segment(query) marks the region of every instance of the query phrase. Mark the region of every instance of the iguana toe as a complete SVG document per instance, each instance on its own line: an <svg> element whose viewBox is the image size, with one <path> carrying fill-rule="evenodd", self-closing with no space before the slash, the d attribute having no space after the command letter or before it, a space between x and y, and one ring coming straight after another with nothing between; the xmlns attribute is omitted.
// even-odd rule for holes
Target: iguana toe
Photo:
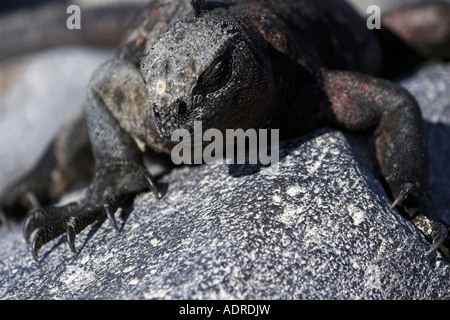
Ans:
<svg viewBox="0 0 450 320"><path fill-rule="evenodd" d="M413 190L413 184L409 183L404 183L406 184L403 184L398 194L391 205L390 208L393 209L399 205L410 195Z"/></svg>

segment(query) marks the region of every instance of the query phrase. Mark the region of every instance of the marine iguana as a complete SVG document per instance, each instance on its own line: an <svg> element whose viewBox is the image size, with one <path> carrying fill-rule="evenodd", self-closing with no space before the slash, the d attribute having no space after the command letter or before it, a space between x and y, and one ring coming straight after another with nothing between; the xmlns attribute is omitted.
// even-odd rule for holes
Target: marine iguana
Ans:
<svg viewBox="0 0 450 320"><path fill-rule="evenodd" d="M120 45L117 57L103 64L93 75L88 88L84 115L74 120L54 142L33 171L6 191L0 198L1 210L10 218L18 217L33 208L24 225L24 236L31 244L33 256L38 262L38 251L45 243L65 233L72 251L76 252L75 235L95 221L106 216L118 231L114 213L131 197L150 189L158 198L162 196L153 177L145 167L142 158L145 148L169 154L174 144L170 138L173 131L180 128L192 130L194 121L202 121L204 130L211 128L226 129L279 128L282 138L294 137L321 126L330 126L375 137L376 154L386 191L393 199L393 207L400 208L433 243L428 253L437 249L447 238L447 229L435 215L428 185L428 158L420 111L416 101L405 89L382 77L400 72L400 60L409 67L428 57L450 58L450 5L432 2L398 11L384 18L382 31L369 31L364 20L343 0L241 0L192 1L154 0L142 8ZM51 206L41 207L55 202L76 180L93 174L93 178L82 201L59 207ZM433 37L424 36L431 30L436 30Z"/></svg>

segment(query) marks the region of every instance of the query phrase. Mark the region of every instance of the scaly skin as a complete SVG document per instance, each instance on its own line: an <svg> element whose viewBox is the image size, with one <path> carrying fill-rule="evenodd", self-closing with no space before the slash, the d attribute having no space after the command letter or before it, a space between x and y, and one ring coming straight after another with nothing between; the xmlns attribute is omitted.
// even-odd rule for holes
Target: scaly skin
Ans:
<svg viewBox="0 0 450 320"><path fill-rule="evenodd" d="M71 247L75 252L75 235L92 222L106 215L117 230L114 213L126 200L150 188L160 197L154 180L142 163L142 151L146 148L169 154L173 146L170 138L173 131L182 127L192 132L194 121L204 121L203 131L209 128L226 129L279 128L283 138L295 137L319 126L326 125L374 136L377 157L387 192L424 234L433 240L432 252L443 242L447 234L446 227L439 223L434 215L428 184L428 159L420 111L414 98L405 90L389 81L376 78L376 74L395 73L392 67L399 62L385 53L396 48L414 47L417 51L415 57L431 53L448 58L447 44L450 21L446 17L439 26L441 38L433 41L433 50L425 50L426 44L416 42L420 37L403 37L406 45L386 29L380 32L367 30L365 22L343 1L289 0L271 0L215 1L210 3L198 0L191 7L186 1L155 0L141 10L123 41L117 57L101 66L93 76L89 85L86 106L86 120L95 163L95 175L83 201L62 207L38 208L27 219L24 230L25 237L30 240L35 260L42 245L65 232ZM46 183L39 179L33 172L1 197L2 209L10 216L18 215L32 205L56 200L71 183L60 154L41 164L40 174L50 177ZM433 11L436 19L442 18L432 5L408 9L408 14L424 24L422 31L437 25L433 19L420 19L422 13ZM386 23L395 31L409 24L405 19L387 19ZM66 140L77 139L73 132L66 134ZM438 4L440 10L449 10L447 5ZM50 156L60 150L52 147L49 151ZM59 137L54 145L61 144ZM61 177L56 182L52 176Z"/></svg>

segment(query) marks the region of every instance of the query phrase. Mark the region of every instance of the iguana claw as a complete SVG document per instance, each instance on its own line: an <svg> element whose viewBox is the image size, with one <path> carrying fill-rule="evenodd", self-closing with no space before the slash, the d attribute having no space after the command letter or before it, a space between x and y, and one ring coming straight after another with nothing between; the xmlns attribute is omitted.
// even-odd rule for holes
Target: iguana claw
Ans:
<svg viewBox="0 0 450 320"><path fill-rule="evenodd" d="M413 189L413 184L409 183L403 184L398 194L391 205L390 208L393 209L403 202L411 193Z"/></svg>
<svg viewBox="0 0 450 320"><path fill-rule="evenodd" d="M428 255L439 249L440 246L444 244L448 235L447 227L441 223L435 221L423 215L418 215L411 220L417 228L426 236L432 240L432 245L428 251L424 255Z"/></svg>
<svg viewBox="0 0 450 320"><path fill-rule="evenodd" d="M417 214L415 217L413 214L409 213L411 217L412 216L411 220L414 225L420 230L423 235L432 240L432 244L425 254L428 255L432 253L438 249L443 245L447 238L448 234L447 227L441 223L434 220L428 217L423 214ZM401 186L400 191L399 191L390 208L393 209L398 206L400 206L413 192L415 186L411 183L406 183ZM446 253L443 251L444 255Z"/></svg>

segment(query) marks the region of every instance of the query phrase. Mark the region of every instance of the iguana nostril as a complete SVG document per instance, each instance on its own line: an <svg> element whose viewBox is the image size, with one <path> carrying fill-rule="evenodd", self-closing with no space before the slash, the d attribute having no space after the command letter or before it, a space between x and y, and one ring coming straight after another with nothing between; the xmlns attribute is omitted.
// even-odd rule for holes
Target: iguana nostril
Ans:
<svg viewBox="0 0 450 320"><path fill-rule="evenodd" d="M172 110L175 110L178 116L184 116L187 112L187 106L185 102L181 100L178 100L174 102L171 107Z"/></svg>

